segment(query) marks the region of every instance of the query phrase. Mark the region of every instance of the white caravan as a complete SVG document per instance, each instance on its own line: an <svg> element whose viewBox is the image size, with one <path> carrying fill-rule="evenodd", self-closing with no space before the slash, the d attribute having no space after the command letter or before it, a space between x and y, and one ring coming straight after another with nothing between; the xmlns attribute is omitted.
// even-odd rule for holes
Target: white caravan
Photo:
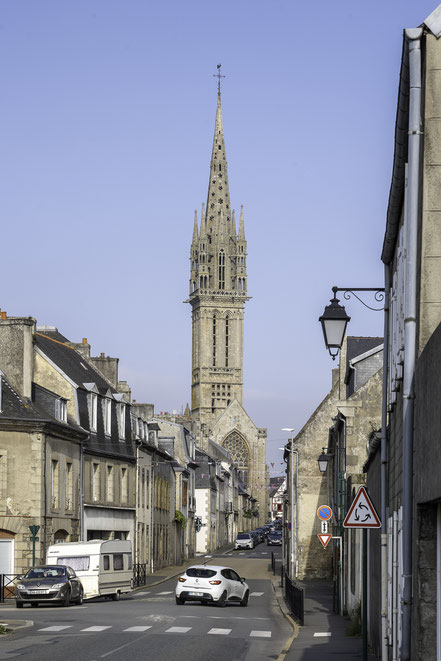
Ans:
<svg viewBox="0 0 441 661"><path fill-rule="evenodd" d="M47 554L47 564L70 566L81 580L84 591L84 600L100 596L108 596L117 601L122 593L131 592L133 584L132 553L131 542L122 540L92 540L87 542L58 543L49 547Z"/></svg>

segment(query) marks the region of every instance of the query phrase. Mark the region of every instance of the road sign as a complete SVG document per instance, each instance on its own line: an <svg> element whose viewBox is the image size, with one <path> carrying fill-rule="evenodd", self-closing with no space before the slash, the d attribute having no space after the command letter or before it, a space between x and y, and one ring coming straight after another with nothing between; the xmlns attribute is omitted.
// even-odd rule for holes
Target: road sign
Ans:
<svg viewBox="0 0 441 661"><path fill-rule="evenodd" d="M327 505L323 505L318 508L317 512L317 516L323 521L325 521L329 520L332 516L332 509Z"/></svg>
<svg viewBox="0 0 441 661"><path fill-rule="evenodd" d="M328 533L328 522L326 521L321 521L321 533L324 534Z"/></svg>
<svg viewBox="0 0 441 661"><path fill-rule="evenodd" d="M356 495L344 520L343 525L346 528L381 528L381 522L370 499L366 487L360 486Z"/></svg>
<svg viewBox="0 0 441 661"><path fill-rule="evenodd" d="M317 535L324 549L325 548L326 548L332 538L332 535L330 534L319 534Z"/></svg>

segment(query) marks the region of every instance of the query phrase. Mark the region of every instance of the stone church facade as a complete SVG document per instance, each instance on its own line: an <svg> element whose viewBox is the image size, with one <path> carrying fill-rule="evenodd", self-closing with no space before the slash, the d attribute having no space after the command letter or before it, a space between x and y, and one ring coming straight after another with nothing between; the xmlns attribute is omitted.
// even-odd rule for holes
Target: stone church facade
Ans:
<svg viewBox="0 0 441 661"><path fill-rule="evenodd" d="M246 263L247 247L245 236L243 206L240 212L238 232L236 228L235 212L231 208L221 106L221 96L219 90L209 180L207 206L203 205L199 225L196 211L190 257L191 265L189 302L192 308L192 382L191 415L198 446L207 453L209 437L228 450L239 467L241 477L246 489L259 503L259 524L266 520L268 507L266 453L267 430L256 426L243 408L243 328L245 303L248 299Z"/></svg>

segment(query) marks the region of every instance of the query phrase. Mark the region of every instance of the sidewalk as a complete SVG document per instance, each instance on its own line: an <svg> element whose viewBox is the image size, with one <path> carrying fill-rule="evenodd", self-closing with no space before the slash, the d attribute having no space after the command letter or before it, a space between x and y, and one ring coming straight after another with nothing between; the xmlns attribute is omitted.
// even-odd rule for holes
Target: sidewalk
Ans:
<svg viewBox="0 0 441 661"><path fill-rule="evenodd" d="M349 620L333 612L332 581L305 581L300 584L305 588L305 626L295 624L294 639L288 650L284 651L284 661L321 661L341 659L353 660L362 659L362 642L361 637L347 636L346 632L350 624ZM284 599L283 589L280 588L280 579L277 575L273 580L276 595L284 615L289 617L289 609ZM374 656L368 655L369 661L374 661ZM281 598L284 603L280 604Z"/></svg>

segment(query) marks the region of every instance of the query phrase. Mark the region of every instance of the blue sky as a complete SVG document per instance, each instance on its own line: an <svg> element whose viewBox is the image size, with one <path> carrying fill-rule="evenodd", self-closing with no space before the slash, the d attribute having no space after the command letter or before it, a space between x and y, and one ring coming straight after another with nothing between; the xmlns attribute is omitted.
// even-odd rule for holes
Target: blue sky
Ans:
<svg viewBox="0 0 441 661"><path fill-rule="evenodd" d="M191 339L190 307L182 304L188 294L189 256L194 211L206 198L216 103L216 64L221 63L225 74L222 101L232 207L244 206L248 253L248 289L253 298L247 305L245 328L245 407L258 426L268 426L268 461L281 470L282 427L301 428L330 387L332 362L324 349L318 318L331 294L331 286L382 286L383 275L380 258L392 164L394 128L403 28L416 27L437 7L435 2L407 0L313 2L226 0L222 3L125 0L3 0L0 9L0 83L1 87L0 162L2 236L0 266L0 307L10 315L33 315L40 324L52 324L75 342L87 336L95 356L101 352L120 357L120 378L130 382L135 400L153 402L157 411L181 410L190 399ZM382 317L353 302L347 305L352 335L382 334Z"/></svg>

